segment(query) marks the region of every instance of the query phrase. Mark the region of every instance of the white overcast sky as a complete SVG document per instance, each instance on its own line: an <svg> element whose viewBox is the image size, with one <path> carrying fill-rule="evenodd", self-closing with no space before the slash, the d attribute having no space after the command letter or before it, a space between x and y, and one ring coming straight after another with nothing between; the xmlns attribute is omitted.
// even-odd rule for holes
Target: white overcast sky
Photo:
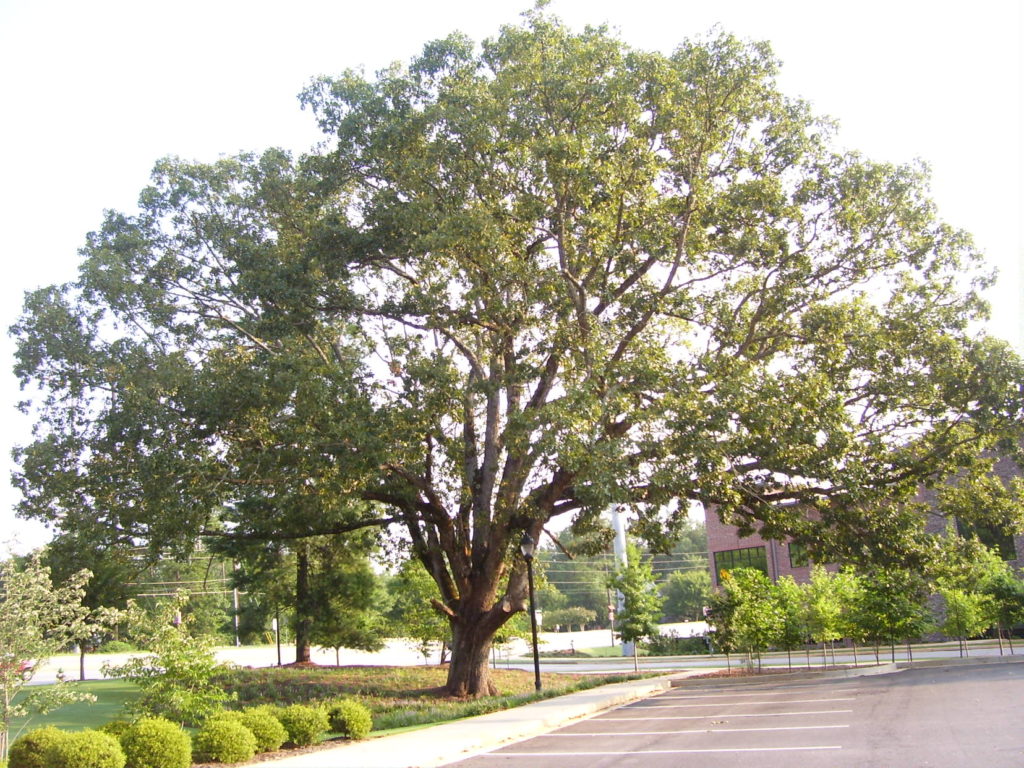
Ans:
<svg viewBox="0 0 1024 768"><path fill-rule="evenodd" d="M311 77L361 66L369 72L417 54L425 42L459 29L477 40L496 34L501 24L516 23L533 0L431 0L331 0L0 0L0 245L5 273L0 281L0 327L5 330L17 319L25 290L73 278L84 234L98 226L104 208L131 210L155 160L168 154L210 162L220 155L279 146L302 152L319 139L310 114L299 109L296 94ZM683 38L700 35L716 24L743 38L770 41L783 64L781 87L841 122L840 142L876 160L902 162L921 157L933 168L933 193L943 219L970 232L1002 276L991 298L994 316L990 331L1020 346L1021 333L1022 23L1019 0L976 0L968 4L903 0L840 2L785 0L554 0L550 9L575 28L605 22L633 46L670 52ZM29 423L17 414L12 343L0 334L0 556L7 540L20 552L47 539L39 526L13 518L16 493L7 487L10 448L29 439Z"/></svg>

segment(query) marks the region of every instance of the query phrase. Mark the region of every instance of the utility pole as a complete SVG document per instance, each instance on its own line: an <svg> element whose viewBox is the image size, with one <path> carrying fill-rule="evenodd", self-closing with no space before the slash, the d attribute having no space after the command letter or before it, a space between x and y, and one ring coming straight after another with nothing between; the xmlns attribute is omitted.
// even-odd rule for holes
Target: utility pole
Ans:
<svg viewBox="0 0 1024 768"><path fill-rule="evenodd" d="M618 504L613 504L610 509L614 536L613 545L616 567L624 569L628 564L625 527ZM624 609L624 597L620 591L616 590L616 615L621 615ZM634 642L623 642L622 647L622 655L625 657L634 655Z"/></svg>

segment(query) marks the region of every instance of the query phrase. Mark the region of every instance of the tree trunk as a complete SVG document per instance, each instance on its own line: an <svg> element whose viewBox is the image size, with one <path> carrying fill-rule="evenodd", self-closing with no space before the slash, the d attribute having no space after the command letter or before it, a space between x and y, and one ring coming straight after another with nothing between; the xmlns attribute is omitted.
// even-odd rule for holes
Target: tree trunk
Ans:
<svg viewBox="0 0 1024 768"><path fill-rule="evenodd" d="M296 663L307 663L311 662L310 635L312 610L310 588L309 559L308 550L306 542L302 542L297 546L296 555L296 576L295 625Z"/></svg>
<svg viewBox="0 0 1024 768"><path fill-rule="evenodd" d="M477 697L497 694L497 690L490 677L489 656L492 644L493 632L488 632L470 622L456 622L453 627L451 649L451 660L449 666L446 688L449 695L460 697Z"/></svg>
<svg viewBox="0 0 1024 768"><path fill-rule="evenodd" d="M85 681L86 679L85 663L86 657L86 646L84 640L79 643L79 663L80 681Z"/></svg>

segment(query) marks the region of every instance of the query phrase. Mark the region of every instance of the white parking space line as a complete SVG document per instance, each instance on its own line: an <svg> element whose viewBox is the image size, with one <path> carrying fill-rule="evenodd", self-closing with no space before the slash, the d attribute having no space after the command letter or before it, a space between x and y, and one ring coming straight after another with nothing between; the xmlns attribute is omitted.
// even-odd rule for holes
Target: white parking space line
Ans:
<svg viewBox="0 0 1024 768"><path fill-rule="evenodd" d="M770 732L786 732L810 730L842 729L851 727L847 724L838 725L796 726L763 727L759 728L723 728L679 730L666 731L592 732L563 733L559 732L538 735L534 738L574 738L595 736L600 737L646 736L683 735L704 735L726 733Z"/></svg>
<svg viewBox="0 0 1024 768"><path fill-rule="evenodd" d="M482 757L502 758L507 757L557 757L561 758L578 757L645 755L707 754L712 753L744 753L842 750L842 745L812 745L808 746L733 748L680 749L674 750L649 750L574 752L569 753L561 752L491 752L480 756Z"/></svg>
<svg viewBox="0 0 1024 768"><path fill-rule="evenodd" d="M839 710L797 711L793 712L736 714L732 713L725 714L721 713L710 715L633 717L616 717L612 716L600 717L599 721L633 721L656 720L698 720L721 717L736 718L771 717L819 715L834 714L851 714L853 709L841 709Z"/></svg>
<svg viewBox="0 0 1024 768"><path fill-rule="evenodd" d="M779 692L741 692L694 694L690 693L686 694L663 694L658 696L657 699L697 699L720 698L760 697L769 696L788 696L793 695L794 691L781 691ZM832 694L839 693L859 693L861 689L841 689L835 688L827 691Z"/></svg>
<svg viewBox="0 0 1024 768"><path fill-rule="evenodd" d="M854 701L855 697L839 697L835 698L809 699L788 700L783 702L763 702L757 701L739 702L725 702L717 701L713 703L703 704L648 705L640 707L633 707L636 709L672 709L699 708L727 706L762 706L766 704L822 703L820 702L827 702Z"/></svg>

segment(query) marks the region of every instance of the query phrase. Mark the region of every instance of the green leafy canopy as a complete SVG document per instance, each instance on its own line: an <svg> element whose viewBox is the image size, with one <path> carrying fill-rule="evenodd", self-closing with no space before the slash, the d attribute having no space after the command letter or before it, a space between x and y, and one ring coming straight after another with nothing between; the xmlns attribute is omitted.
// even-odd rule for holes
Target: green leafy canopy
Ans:
<svg viewBox="0 0 1024 768"><path fill-rule="evenodd" d="M524 529L537 541L546 522L561 515L586 528L612 502L630 508L638 534L655 541L682 526L689 499L713 505L729 520L776 537L790 535L844 559L913 559L927 550L911 497L921 482L941 482L1020 427L1022 364L1005 346L970 331L986 310L976 291L988 280L969 237L940 222L928 197L925 168L878 163L832 148L831 126L775 86L778 63L765 43L744 43L722 32L682 43L670 56L633 49L601 27L574 32L539 8L476 47L459 35L428 44L420 57L370 78L353 72L318 80L302 95L330 141L324 149L298 159L276 150L203 164L170 159L160 162L135 214L111 213L84 246L79 280L31 293L16 327L18 375L38 392L36 441L18 451L22 512L68 527L99 523L113 536L188 544L199 533L283 540L398 522L438 587L453 626L452 691L484 685L479 649L524 601L525 569L510 556Z"/></svg>

